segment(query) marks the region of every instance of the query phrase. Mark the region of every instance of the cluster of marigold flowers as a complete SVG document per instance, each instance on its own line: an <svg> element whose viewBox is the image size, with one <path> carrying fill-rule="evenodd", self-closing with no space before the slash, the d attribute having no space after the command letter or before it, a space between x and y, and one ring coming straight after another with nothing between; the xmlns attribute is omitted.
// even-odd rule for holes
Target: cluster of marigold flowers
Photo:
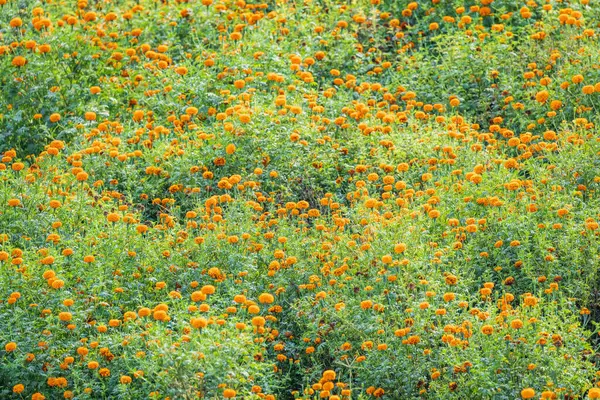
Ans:
<svg viewBox="0 0 600 400"><path fill-rule="evenodd" d="M499 150L500 157L466 170L452 169L448 175L457 181L459 189L484 186L489 172L501 170L510 173L534 156L560 150L564 143L584 143L584 136L545 127L547 123L563 111L573 92L589 97L600 91L600 84L582 74L570 74L560 84L550 71L562 55L557 51L550 53L547 65L529 64L522 76L523 86L532 88L531 98L504 97L503 104L518 112L529 106L539 107L539 118L526 127L532 132L516 132L504 126L508 119L497 115L486 128L469 122L457 113L464 105L456 95L431 105L421 102L417 93L401 86L395 89L334 68L316 72L332 55L320 49L308 55L289 54L289 71L244 71L244 80L228 69L214 68L219 56L202 54L200 68L211 69L217 80L230 83L219 93L229 105L201 113L198 107L186 105L163 119L133 99L125 121L115 117L110 121L91 111L81 112L76 126L87 145L79 151L62 155L66 143L57 140L47 145L43 157L65 158L68 165L51 183L62 184L65 191L49 189L46 204L34 206L49 210L71 209L69 193L90 193L105 186L105 181L89 177L102 175L88 168L99 157L107 167L117 162L143 166L144 175L167 185L162 198L140 194L139 200L162 209L154 226L123 204L103 217L109 225L131 224L141 236L182 227L175 240L184 244L189 236L199 246L211 235L231 245L243 244L255 254L268 247L268 277L298 265L298 256L285 246L289 239L271 232L280 220L298 218L298 234L333 234L330 241L319 243L315 256L327 261L334 244L343 237L347 246L367 253L374 246L367 234L343 235L351 220L345 216L341 201L366 212L356 226L362 229L374 222L383 224L405 214L416 221L422 215L434 222L443 221L447 188L437 182L439 171L461 162L464 144L474 153ZM251 173L221 173L222 168L235 164L235 154L244 151L229 138L215 146L214 157L188 167L189 184L172 180L173 167L163 161L184 159L185 147L214 142L218 135L201 131L204 117L228 134L242 135L261 116L248 105L255 95L254 80L273 84L271 118L293 124L310 119L321 136L315 142L319 145L333 142L330 130L356 130L365 137L380 137L379 148L390 152L401 144L388 137L407 122L434 123L454 144L436 147L437 156L409 162L357 164L338 180L348 180L352 187L341 200L328 193L317 201L289 201L277 205L274 218L264 212L277 196L260 189L280 174L265 158L263 165L250 168ZM131 47L109 45L100 38L115 36L104 31L110 24L129 23L144 7L138 4L123 13L90 11L86 1L80 1L73 15L50 16L40 7L33 9L30 22L18 17L10 19L11 34L25 33L31 24L35 32L57 35L82 26L99 36L91 41L107 54L106 64L117 69L127 63L135 71L127 85L142 86L148 75L136 63L157 74L173 72L180 79L191 79L190 64L175 62L172 45L144 42L143 29L134 27L127 34ZM493 33L510 35L506 28L514 18L531 19L535 12L551 13L551 4L522 6L518 12L500 15L502 22L485 29L475 23L494 14L493 0L482 0L480 5L456 8L452 15L426 25L431 34L454 25L483 40ZM259 336L268 332L280 310L272 294L264 292L253 302L240 293L224 311L233 315L242 307L247 318L234 324L238 331L250 329ZM508 177L501 187L482 197L465 197L463 202L498 209L524 199L536 189L536 182ZM28 62L39 57L52 57L58 50L40 33L41 44L31 39L0 47L0 54L10 58L17 75L29 68ZM206 315L212 308L207 299L217 291L216 287L191 282L189 327L199 330L226 322ZM165 300L93 325L100 334L137 319L167 324L173 314ZM257 230L264 230L263 236L236 232L224 216L228 204L237 201L240 192L251 193L245 202L256 214ZM303 391L305 395L336 400L351 398L350 385L339 380L334 370L326 370L319 381ZM480 333L487 336L509 327L516 331L536 321L511 316L515 296L506 292L498 302L502 322L482 324ZM428 12L425 5L411 1L397 16L385 11L377 14L398 40L409 37L406 20ZM471 217L465 220L447 219L448 236L456 236L450 248L460 251L469 237L488 228L487 219ZM205 188L193 181L201 176L218 195L207 196L199 209L185 212L184 228L168 209L178 204L177 195L202 194ZM36 258L44 269L39 272L53 295L65 289L65 278L54 265L61 263L46 249L38 249ZM36 169L18 160L16 151L5 152L0 168L32 184L39 178ZM595 31L587 27L581 11L563 7L555 16L561 27L579 29L582 38L594 39ZM330 31L334 39L344 30L374 25L372 20L360 11L327 27L316 26L315 33ZM405 267L411 263L406 243L397 243L378 259L384 270ZM445 327L441 342L454 348L466 347L473 333L470 325ZM281 16L262 13L269 6L240 3L246 22L259 25L262 18L282 18L280 34L290 33ZM289 101L298 86L311 84L317 79L324 79L327 87L318 95L306 96L306 105L297 99ZM393 332L403 346L421 345L423 333L411 328L411 322ZM75 330L80 316L70 311L75 300L65 299L57 316L66 330ZM332 295L321 289L321 278L314 275L297 287L318 301ZM57 127L69 123L72 113L58 110L31 116ZM30 207L25 193L13 193L6 201L8 216ZM23 250L0 251L0 258L26 274ZM344 344L340 350L387 351L388 344L371 341ZM231 27L219 27L225 41L236 43L243 40L246 26L234 23ZM334 110L336 117L327 118L328 104L346 90L355 93L357 99ZM93 265L98 255L77 253L71 248L63 248L59 255ZM360 310L383 314L386 306L369 299L359 300ZM456 305L483 322L490 316L461 299ZM289 142L308 147L314 141L299 129L289 135ZM158 280L152 290L166 292L169 299L183 298L181 292ZM494 283L485 281L474 297L486 301L492 298ZM559 231L570 212L568 208L559 208L551 227ZM546 283L546 276L537 278L548 295L558 291L560 278ZM531 387L521 390L521 398L552 398L553 392L536 393ZM69 387L68 378L55 376L45 382L51 389ZM165 82L164 87L144 91L144 98L171 93L174 88ZM94 360L85 365L107 379L113 372ZM539 299L529 292L518 297L524 308L537 306ZM125 386L143 377L143 371L120 375L119 382ZM490 249L520 248L520 240L496 241ZM203 0L202 5L224 13L234 5ZM372 77L397 66L385 60L366 75ZM590 131L594 126L591 114L575 119L576 125ZM391 388L366 386L368 396L383 397ZM230 399L242 394L224 384L219 387L221 396ZM88 88L95 97L114 88L104 83ZM275 344L276 359L281 365L289 359L284 353L285 345ZM211 267L207 274L217 281L226 281L225 272ZM591 216L584 223L588 233L597 234L598 222ZM145 155L171 139L161 158ZM561 342L560 334L541 336L539 344ZM62 235L52 232L44 239L51 245L60 244ZM333 275L347 280L348 265L332 270ZM16 304L22 295L14 290L7 299L8 304ZM99 197L120 199L122 194L105 190ZM446 303L456 300L456 293L448 291L441 296ZM3 348L14 355L19 343L10 341ZM531 214L541 209L532 198L526 209ZM446 249L434 253L433 263L441 263ZM417 303L420 311L431 310L430 300ZM600 398L600 391L594 387L586 393L589 398ZM321 162L302 160L310 168L322 169ZM385 276L390 285L397 280L396 269ZM457 278L449 273L443 281L453 287ZM25 391L23 382L12 387L16 395ZM88 347L77 347L77 355L85 359ZM531 38L544 41L548 33L539 31ZM189 8L180 10L181 18L192 19ZM448 310L440 305L433 313L444 317ZM61 365L68 368L75 360L67 356ZM346 306L341 298L334 308L341 312ZM57 232L63 222L55 221L49 226ZM544 261L551 262L556 258L549 249ZM401 49L407 53L415 44L409 41ZM105 359L111 359L111 351L99 349ZM509 287L515 280L511 275L502 282ZM344 152L343 144L334 142L332 148ZM491 71L492 79L502 78L500 71ZM174 252L164 249L162 256L167 260ZM579 115L593 111L582 104ZM268 399L258 386L251 391ZM44 399L43 393L33 393L31 399ZM424 292L427 299L437 296L432 290ZM316 352L315 346L307 346L306 355ZM589 189L581 183L576 190L582 193ZM255 52L252 59L259 60L265 53ZM430 377L437 380L441 373L435 370ZM66 399L75 396L71 391L63 392ZM330 214L333 227L323 222ZM362 362L368 356L360 354L355 361ZM53 310L42 310L42 315L53 315ZM330 277L329 266L321 274ZM432 10L442 2L433 0ZM333 278L328 283L331 287L338 283ZM370 1L373 6L381 5L378 0ZM488 250L478 254L487 259ZM357 51L366 51L358 42ZM582 316L591 312L582 307ZM59 57L78 57L75 53ZM520 269L522 260L513 265Z"/></svg>

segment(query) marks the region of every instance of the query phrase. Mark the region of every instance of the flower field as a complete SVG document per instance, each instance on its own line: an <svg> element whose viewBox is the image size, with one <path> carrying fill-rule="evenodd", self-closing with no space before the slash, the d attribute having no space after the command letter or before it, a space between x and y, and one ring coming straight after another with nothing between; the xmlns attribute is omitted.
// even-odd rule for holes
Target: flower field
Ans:
<svg viewBox="0 0 600 400"><path fill-rule="evenodd" d="M600 0L270 0L262 3L238 0L0 0L0 399L390 399L600 399L600 42Z"/></svg>

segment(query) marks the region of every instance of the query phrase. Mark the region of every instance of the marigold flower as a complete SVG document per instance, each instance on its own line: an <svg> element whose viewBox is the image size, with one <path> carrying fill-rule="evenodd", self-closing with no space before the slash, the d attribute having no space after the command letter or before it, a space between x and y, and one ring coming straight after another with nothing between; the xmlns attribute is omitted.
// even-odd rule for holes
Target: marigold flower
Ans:
<svg viewBox="0 0 600 400"><path fill-rule="evenodd" d="M14 28L18 28L22 26L23 24L22 18L16 17L12 19L11 19L9 23L10 26Z"/></svg>
<svg viewBox="0 0 600 400"><path fill-rule="evenodd" d="M267 293L264 293L259 296L259 302L264 304L268 304L273 303L274 299L274 298L271 294Z"/></svg>
<svg viewBox="0 0 600 400"><path fill-rule="evenodd" d="M589 390L587 395L589 399L600 399L600 388L592 388Z"/></svg>
<svg viewBox="0 0 600 400"><path fill-rule="evenodd" d="M534 397L535 395L535 390L531 388L526 388L521 391L521 397L524 399L530 399Z"/></svg>

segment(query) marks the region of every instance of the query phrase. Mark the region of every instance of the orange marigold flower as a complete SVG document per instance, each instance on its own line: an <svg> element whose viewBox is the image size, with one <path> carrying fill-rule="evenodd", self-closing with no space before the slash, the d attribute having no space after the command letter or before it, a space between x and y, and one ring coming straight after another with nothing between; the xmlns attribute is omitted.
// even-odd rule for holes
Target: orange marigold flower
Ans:
<svg viewBox="0 0 600 400"><path fill-rule="evenodd" d="M519 329L523 327L523 323L520 319L516 319L512 321L511 320L510 326L511 324L511 328L515 329Z"/></svg>
<svg viewBox="0 0 600 400"><path fill-rule="evenodd" d="M535 392L534 389L530 388L526 388L521 391L521 397L524 399L530 399L534 397L535 396Z"/></svg>
<svg viewBox="0 0 600 400"><path fill-rule="evenodd" d="M23 24L23 22L21 18L17 17L14 17L9 23L10 26L14 28L18 28L22 26Z"/></svg>
<svg viewBox="0 0 600 400"><path fill-rule="evenodd" d="M67 312L62 312L60 313L59 314L59 319L62 321L69 321L73 318L72 317L71 313Z"/></svg>
<svg viewBox="0 0 600 400"><path fill-rule="evenodd" d="M8 352L12 352L12 351L16 350L17 346L18 345L14 342L10 342L5 345L5 351Z"/></svg>
<svg viewBox="0 0 600 400"><path fill-rule="evenodd" d="M591 399L600 399L600 388L591 388L588 393L588 398Z"/></svg>
<svg viewBox="0 0 600 400"><path fill-rule="evenodd" d="M190 322L190 323L194 328L199 329L204 328L208 325L208 321L206 319L202 318L192 318Z"/></svg>
<svg viewBox="0 0 600 400"><path fill-rule="evenodd" d="M268 293L262 293L259 297L259 302L264 304L268 304L273 303L274 299L273 295L272 295Z"/></svg>
<svg viewBox="0 0 600 400"><path fill-rule="evenodd" d="M214 294L216 290L214 286L210 285L206 285L201 288L201 292L208 295Z"/></svg>
<svg viewBox="0 0 600 400"><path fill-rule="evenodd" d="M481 330L482 333L486 335L491 335L494 331L493 327L490 325L484 325Z"/></svg>
<svg viewBox="0 0 600 400"><path fill-rule="evenodd" d="M187 74L188 73L188 69L186 67L180 66L181 67L177 67L175 70L176 73L183 76Z"/></svg>
<svg viewBox="0 0 600 400"><path fill-rule="evenodd" d="M544 90L539 92L538 92L535 97L537 102L541 103L545 103L548 99L549 98L549 94L548 91Z"/></svg>

